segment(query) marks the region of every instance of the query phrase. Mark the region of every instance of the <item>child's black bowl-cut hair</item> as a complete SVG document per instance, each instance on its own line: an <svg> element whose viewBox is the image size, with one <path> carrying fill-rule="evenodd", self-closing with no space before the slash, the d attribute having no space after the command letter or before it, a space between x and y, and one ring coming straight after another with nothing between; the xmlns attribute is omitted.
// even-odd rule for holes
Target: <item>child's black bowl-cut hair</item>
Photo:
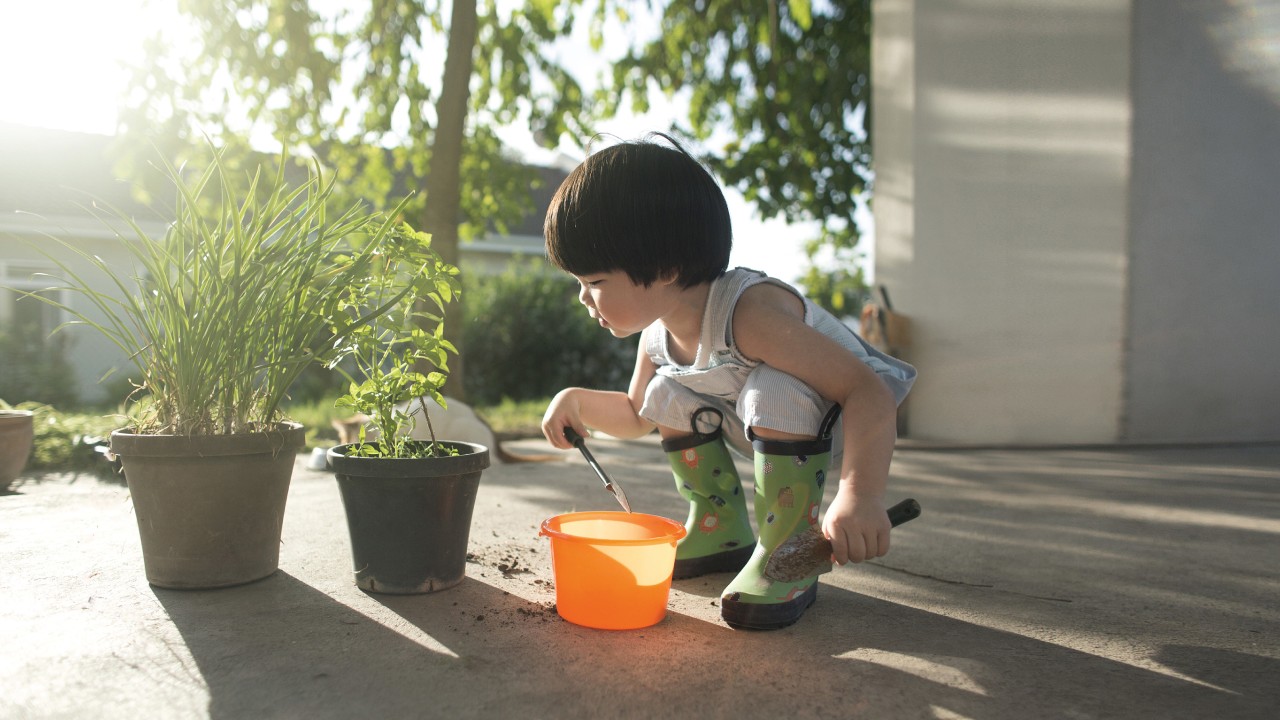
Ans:
<svg viewBox="0 0 1280 720"><path fill-rule="evenodd" d="M590 154L563 182L549 206L544 227L548 257L560 269L578 277L599 273L624 271L632 281L645 286L674 275L681 288L717 279L727 269L732 242L731 224L725 197L712 175L671 137L653 132L638 141L621 142ZM657 143L657 137L670 145Z"/></svg>

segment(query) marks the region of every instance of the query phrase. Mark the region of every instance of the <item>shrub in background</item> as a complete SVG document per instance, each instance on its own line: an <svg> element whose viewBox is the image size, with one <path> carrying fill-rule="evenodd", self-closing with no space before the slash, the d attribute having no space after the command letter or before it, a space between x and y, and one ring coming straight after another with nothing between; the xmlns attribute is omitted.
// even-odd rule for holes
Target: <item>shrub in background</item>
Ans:
<svg viewBox="0 0 1280 720"><path fill-rule="evenodd" d="M78 400L74 372L67 358L69 336L61 335L47 337L35 324L8 324L0 327L0 396L15 403L27 401L64 407L74 406Z"/></svg>
<svg viewBox="0 0 1280 720"><path fill-rule="evenodd" d="M578 284L570 278L546 272L545 267L532 261L516 262L500 275L482 276L472 272L463 276L466 300L464 304L463 351L465 359L464 385L470 405L493 405L509 400L548 398L565 387L576 385L625 390L633 367L638 336L620 342L591 319L577 300Z"/></svg>
<svg viewBox="0 0 1280 720"><path fill-rule="evenodd" d="M34 414L34 437L31 457L27 466L27 471L74 472L87 470L109 475L115 469L97 449L100 445L105 448L110 431L125 425L125 418L117 415L64 412L51 406L33 402L16 404L19 409L31 410Z"/></svg>

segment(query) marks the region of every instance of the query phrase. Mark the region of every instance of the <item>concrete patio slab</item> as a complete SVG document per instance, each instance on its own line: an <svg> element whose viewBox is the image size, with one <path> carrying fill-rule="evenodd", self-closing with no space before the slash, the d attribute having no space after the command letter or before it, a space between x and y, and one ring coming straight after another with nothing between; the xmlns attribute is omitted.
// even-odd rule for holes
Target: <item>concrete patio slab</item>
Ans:
<svg viewBox="0 0 1280 720"><path fill-rule="evenodd" d="M88 475L28 477L0 499L0 718L693 718L1034 718L1272 718L1280 703L1280 445L1238 447L1017 450L940 450L903 446L896 455L889 500L917 497L925 514L893 534L893 552L877 561L825 574L815 606L793 627L765 633L730 630L719 618L718 598L727 574L675 582L666 619L648 629L612 633L575 626L556 616L548 540L537 535L542 519L571 510L614 509L612 500L576 452L559 462L500 465L485 471L476 505L466 578L460 586L425 596L377 596L355 588L344 516L333 475L307 470L300 455L289 498L279 572L263 581L216 591L172 591L147 585L127 489L121 483ZM682 520L685 511L656 442L596 439L590 443L598 459L624 485L635 509ZM514 442L514 449L542 453L544 443Z"/></svg>

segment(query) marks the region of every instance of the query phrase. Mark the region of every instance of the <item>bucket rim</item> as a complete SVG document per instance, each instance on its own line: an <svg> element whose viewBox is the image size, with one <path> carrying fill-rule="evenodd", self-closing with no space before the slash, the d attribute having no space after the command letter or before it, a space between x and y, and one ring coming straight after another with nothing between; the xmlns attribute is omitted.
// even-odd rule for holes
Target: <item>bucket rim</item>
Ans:
<svg viewBox="0 0 1280 720"><path fill-rule="evenodd" d="M561 540L588 543L595 545L624 546L645 546L677 541L686 535L687 531L683 524L662 516L644 513L630 513L619 511L582 511L561 514L547 518L541 524L539 534ZM632 539L614 538L596 538L571 534L550 527L553 521L602 519L607 520L624 520L629 518L641 518L658 521L656 525L666 528L669 532L665 535L649 538Z"/></svg>

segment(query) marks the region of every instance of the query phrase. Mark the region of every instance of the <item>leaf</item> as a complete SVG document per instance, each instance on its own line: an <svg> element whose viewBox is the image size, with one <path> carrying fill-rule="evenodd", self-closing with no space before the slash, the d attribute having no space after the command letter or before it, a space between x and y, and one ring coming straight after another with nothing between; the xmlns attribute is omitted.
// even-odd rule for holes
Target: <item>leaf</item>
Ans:
<svg viewBox="0 0 1280 720"><path fill-rule="evenodd" d="M811 4L811 0L788 0L788 5L792 17L798 25L803 31L808 32L812 27Z"/></svg>

